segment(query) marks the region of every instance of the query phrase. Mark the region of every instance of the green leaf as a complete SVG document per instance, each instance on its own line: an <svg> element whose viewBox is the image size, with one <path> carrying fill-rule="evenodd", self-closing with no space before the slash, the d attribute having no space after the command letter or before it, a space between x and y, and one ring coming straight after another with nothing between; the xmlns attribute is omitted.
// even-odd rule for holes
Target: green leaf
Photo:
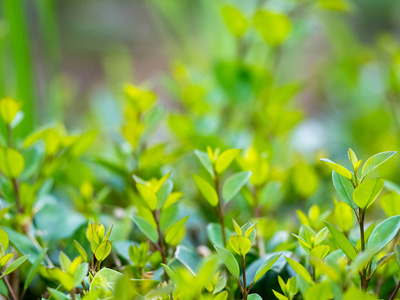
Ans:
<svg viewBox="0 0 400 300"><path fill-rule="evenodd" d="M354 151L350 148L348 150L348 157L353 167L353 169L356 165L358 161L357 157Z"/></svg>
<svg viewBox="0 0 400 300"><path fill-rule="evenodd" d="M308 283L310 284L312 283L312 279L309 273L308 272L302 265L295 261L287 257L285 257L290 266L291 266L296 273Z"/></svg>
<svg viewBox="0 0 400 300"><path fill-rule="evenodd" d="M41 262L42 262L48 250L48 248L44 248L35 259L30 268L28 272L24 281L24 286L23 291L26 291L33 279L36 273L39 271Z"/></svg>
<svg viewBox="0 0 400 300"><path fill-rule="evenodd" d="M213 178L215 177L212 164L208 155L206 152L203 152L198 150L194 150L194 153L197 157L201 163L205 168L211 176Z"/></svg>
<svg viewBox="0 0 400 300"><path fill-rule="evenodd" d="M62 251L60 251L59 260L60 265L62 270L66 271L64 272L69 272L69 270L71 265L71 261L66 254Z"/></svg>
<svg viewBox="0 0 400 300"><path fill-rule="evenodd" d="M279 258L282 255L280 254L276 254L278 255L274 255L267 259L257 270L255 274L254 281L255 282L256 282L264 276L264 274L266 274Z"/></svg>
<svg viewBox="0 0 400 300"><path fill-rule="evenodd" d="M155 243L157 243L159 238L159 236L156 228L153 227L148 221L141 217L137 216L132 216L132 218L135 223L139 228L149 239Z"/></svg>
<svg viewBox="0 0 400 300"><path fill-rule="evenodd" d="M22 154L15 150L11 148L4 147L0 147L0 168L1 170L4 174L5 175L9 177L14 178L18 177L22 172L24 168L25 163Z"/></svg>
<svg viewBox="0 0 400 300"><path fill-rule="evenodd" d="M167 180L160 188L156 194L157 200L157 209L162 209L165 204L168 198L171 194L173 190L173 183L171 180Z"/></svg>
<svg viewBox="0 0 400 300"><path fill-rule="evenodd" d="M352 208L356 208L356 204L354 202L353 198L354 188L351 182L351 181L346 178L343 177L334 171L332 171L332 179L334 186L336 190L344 201Z"/></svg>
<svg viewBox="0 0 400 300"><path fill-rule="evenodd" d="M167 244L174 246L178 245L179 243L182 239L185 233L184 226L189 216L186 216L174 224L169 227L165 232L165 240Z"/></svg>
<svg viewBox="0 0 400 300"><path fill-rule="evenodd" d="M2 275L5 276L9 274L15 270L21 265L28 259L29 255L25 255L21 257L12 262L6 269L3 273Z"/></svg>
<svg viewBox="0 0 400 300"><path fill-rule="evenodd" d="M8 125L10 125L13 121L19 111L20 111L21 107L21 103L16 101L10 97L6 97L0 100L0 114L4 122Z"/></svg>
<svg viewBox="0 0 400 300"><path fill-rule="evenodd" d="M86 263L81 263L76 269L73 275L74 282L74 286L78 286L85 278L88 273L88 264Z"/></svg>
<svg viewBox="0 0 400 300"><path fill-rule="evenodd" d="M367 243L367 248L373 248L377 247L377 251L375 253L379 252L382 249L395 237L397 233L400 229L400 216L395 216L387 219L382 222L375 227L370 236Z"/></svg>
<svg viewBox="0 0 400 300"><path fill-rule="evenodd" d="M112 246L111 242L109 240L105 240L97 247L94 254L95 254L96 259L100 262L102 261L110 254Z"/></svg>
<svg viewBox="0 0 400 300"><path fill-rule="evenodd" d="M240 272L238 263L235 258L231 252L222 247L216 246L214 246L220 257L225 265L233 276L237 279L239 279Z"/></svg>
<svg viewBox="0 0 400 300"><path fill-rule="evenodd" d="M92 293L93 290L100 289L104 291L114 290L113 289L113 288L117 281L123 276L121 273L111 269L107 268L102 268L99 272L98 271L94 277L89 289Z"/></svg>
<svg viewBox="0 0 400 300"><path fill-rule="evenodd" d="M230 236L229 243L234 251L239 255L243 256L247 254L249 251L251 247L251 243L249 239L246 237L241 236L237 235Z"/></svg>
<svg viewBox="0 0 400 300"><path fill-rule="evenodd" d="M248 295L247 299L250 300L262 300L262 298L257 294L253 293L253 294Z"/></svg>
<svg viewBox="0 0 400 300"><path fill-rule="evenodd" d="M328 166L334 171L340 175L350 180L352 179L352 174L349 170L342 166L328 159L324 158L323 159L319 159L323 162Z"/></svg>
<svg viewBox="0 0 400 300"><path fill-rule="evenodd" d="M357 255L357 253L354 247L342 232L341 232L335 227L325 221L324 222L327 227L333 238L341 249L347 255L350 260L354 260Z"/></svg>
<svg viewBox="0 0 400 300"><path fill-rule="evenodd" d="M9 242L9 238L7 233L2 229L0 227L0 244L3 246L4 250L7 250Z"/></svg>
<svg viewBox="0 0 400 300"><path fill-rule="evenodd" d="M241 151L241 149L229 149L220 154L217 159L215 167L217 173L223 173L229 166L232 162L237 156Z"/></svg>
<svg viewBox="0 0 400 300"><path fill-rule="evenodd" d="M195 183L198 188L202 194L210 204L212 206L217 206L218 202L218 196L216 192L214 187L205 180L199 176L193 174L192 176Z"/></svg>
<svg viewBox="0 0 400 300"><path fill-rule="evenodd" d="M217 223L209 223L207 226L207 234L210 241L213 245L224 246L223 240L222 233L221 225ZM225 227L225 236L228 237L231 235L231 234L228 228Z"/></svg>
<svg viewBox="0 0 400 300"><path fill-rule="evenodd" d="M232 175L228 178L226 180L224 183L222 193L223 195L223 199L227 202L231 200L241 189L248 181L250 179L251 175L251 171L244 171Z"/></svg>
<svg viewBox="0 0 400 300"><path fill-rule="evenodd" d="M362 169L361 175L362 173L362 178L364 178L365 177L375 169L397 153L396 151L390 151L386 152L382 152L374 155L369 158L365 163Z"/></svg>
<svg viewBox="0 0 400 300"><path fill-rule="evenodd" d="M227 26L231 32L235 37L241 37L246 31L248 26L248 22L245 16L236 8L232 6L223 6L221 10L221 13L224 20Z"/></svg>
<svg viewBox="0 0 400 300"><path fill-rule="evenodd" d="M84 248L75 240L74 239L74 243L77 250L82 258L83 261L85 262L89 261L88 260L87 254Z"/></svg>
<svg viewBox="0 0 400 300"><path fill-rule="evenodd" d="M398 244L396 244L395 249L395 255L398 266L400 269L400 245Z"/></svg>
<svg viewBox="0 0 400 300"><path fill-rule="evenodd" d="M384 181L380 178L374 178L376 179L368 180L363 182L358 186L356 188L353 193L353 197L354 201L357 205L359 207L364 210L368 208L375 200L383 188L384 184Z"/></svg>
<svg viewBox="0 0 400 300"><path fill-rule="evenodd" d="M282 43L286 39L289 34L291 30L291 23L289 19L286 15L265 10L258 10L254 16L254 27L258 30L265 41L272 46L276 46Z"/></svg>
<svg viewBox="0 0 400 300"><path fill-rule="evenodd" d="M138 183L136 183L136 187L137 187L139 193L145 202L151 210L155 210L157 207L157 202L158 202L156 194L148 187L142 184Z"/></svg>
<svg viewBox="0 0 400 300"><path fill-rule="evenodd" d="M234 229L237 235L242 236L242 231L240 227L234 219L232 219L233 225L234 225Z"/></svg>

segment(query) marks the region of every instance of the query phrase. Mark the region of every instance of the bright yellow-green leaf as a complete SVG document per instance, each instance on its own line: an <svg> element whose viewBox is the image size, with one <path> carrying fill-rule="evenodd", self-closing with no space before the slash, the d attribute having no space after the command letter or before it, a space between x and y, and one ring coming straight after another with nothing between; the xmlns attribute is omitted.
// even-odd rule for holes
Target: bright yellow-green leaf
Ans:
<svg viewBox="0 0 400 300"><path fill-rule="evenodd" d="M351 229L353 222L353 210L346 203L340 202L335 204L335 209L334 213L335 215L335 219L341 231L345 232Z"/></svg>
<svg viewBox="0 0 400 300"><path fill-rule="evenodd" d="M3 173L7 176L13 178L15 178L19 176L22 172L24 168L25 163L22 154L12 148L2 147L0 149L0 168Z"/></svg>
<svg viewBox="0 0 400 300"><path fill-rule="evenodd" d="M0 112L1 116L6 124L10 125L21 108L21 103L18 102L11 98L7 97L0 100Z"/></svg>
<svg viewBox="0 0 400 300"><path fill-rule="evenodd" d="M220 257L224 263L225 265L233 276L238 279L240 274L239 266L236 260L230 251L229 251L222 247L216 246L214 246Z"/></svg>
<svg viewBox="0 0 400 300"><path fill-rule="evenodd" d="M12 262L5 270L2 275L5 276L11 273L18 268L28 259L30 255L25 255L21 257L20 257Z"/></svg>
<svg viewBox="0 0 400 300"><path fill-rule="evenodd" d="M310 251L310 255L313 257L320 259L322 259L329 253L330 247L327 245L321 245L314 248Z"/></svg>
<svg viewBox="0 0 400 300"><path fill-rule="evenodd" d="M347 256L349 259L354 260L357 255L357 253L354 247L343 233L338 230L337 228L326 222L325 223L335 241L341 249Z"/></svg>
<svg viewBox="0 0 400 300"><path fill-rule="evenodd" d="M100 244L96 249L95 253L94 253L97 260L101 262L102 261L110 254L112 245L110 241L106 240L101 243Z"/></svg>
<svg viewBox="0 0 400 300"><path fill-rule="evenodd" d="M248 22L245 16L236 8L232 6L226 6L222 7L221 12L223 18L230 31L231 31L233 35L237 37L241 37L246 31L248 26Z"/></svg>
<svg viewBox="0 0 400 300"><path fill-rule="evenodd" d="M325 163L327 165L334 171L340 175L350 180L352 179L352 174L349 170L342 166L328 159L323 158L323 159L320 160Z"/></svg>
<svg viewBox="0 0 400 300"><path fill-rule="evenodd" d="M286 39L289 34L291 30L291 23L288 17L283 14L265 10L260 10L255 13L254 19L254 24L256 28L260 33L264 40L269 44L273 46L276 46L280 44Z"/></svg>
<svg viewBox="0 0 400 300"><path fill-rule="evenodd" d="M173 246L177 246L183 237L185 232L184 226L189 216L186 216L174 224L169 227L165 232L165 239L166 243Z"/></svg>
<svg viewBox="0 0 400 300"><path fill-rule="evenodd" d="M239 255L243 256L247 254L251 247L251 243L249 239L245 237L237 235L230 236L229 243L234 251Z"/></svg>
<svg viewBox="0 0 400 300"><path fill-rule="evenodd" d="M145 202L151 210L155 210L157 207L157 202L158 202L156 194L148 187L142 184L138 183L136 183L136 187L137 187L139 193Z"/></svg>
<svg viewBox="0 0 400 300"><path fill-rule="evenodd" d="M380 203L382 208L388 217L397 216L395 215L400 215L400 195L397 193L393 191L386 193L380 198Z"/></svg>
<svg viewBox="0 0 400 300"><path fill-rule="evenodd" d="M68 272L70 268L71 264L71 261L66 254L62 251L60 251L59 257L59 261L61 268L62 269L66 272Z"/></svg>
<svg viewBox="0 0 400 300"><path fill-rule="evenodd" d="M221 173L225 171L236 157L241 151L241 149L229 149L220 154L217 159L215 167L217 173Z"/></svg>
<svg viewBox="0 0 400 300"><path fill-rule="evenodd" d="M264 276L264 274L266 274L268 270L272 269L271 268L279 258L281 255L282 254L278 254L270 257L258 268L255 274L254 281L255 282L256 282Z"/></svg>
<svg viewBox="0 0 400 300"><path fill-rule="evenodd" d="M240 227L234 219L232 219L233 225L234 225L234 229L237 235L242 236L242 231Z"/></svg>
<svg viewBox="0 0 400 300"><path fill-rule="evenodd" d="M153 188L153 192L156 193L160 190L161 187L169 177L172 172L171 170L170 172L163 176L157 183Z"/></svg>
<svg viewBox="0 0 400 300"><path fill-rule="evenodd" d="M357 157L354 151L350 148L348 150L348 156L351 163L353 167L354 169L354 167L358 161Z"/></svg>
<svg viewBox="0 0 400 300"><path fill-rule="evenodd" d="M383 180L379 178L374 178L376 179L368 180L363 182L358 186L356 188L353 193L353 197L354 201L357 205L359 207L362 209L367 209L375 200L383 188L384 184Z"/></svg>
<svg viewBox="0 0 400 300"><path fill-rule="evenodd" d="M2 229L0 227L0 244L3 246L4 250L7 250L9 242L9 238L7 233Z"/></svg>
<svg viewBox="0 0 400 300"><path fill-rule="evenodd" d="M14 255L14 253L10 252L12 253L7 254L2 257L1 256L0 263L0 268L2 268L11 260Z"/></svg>
<svg viewBox="0 0 400 300"><path fill-rule="evenodd" d="M302 265L295 261L290 258L286 257L285 257L290 266L292 267L294 271L308 283L310 284L312 283L312 279L309 273L308 272Z"/></svg>
<svg viewBox="0 0 400 300"><path fill-rule="evenodd" d="M397 153L396 151L389 151L385 152L382 152L374 155L367 160L364 165L362 169L362 178L364 178L365 177L375 169Z"/></svg>
<svg viewBox="0 0 400 300"><path fill-rule="evenodd" d="M218 196L216 191L214 187L205 180L199 176L197 175L192 175L193 178L196 185L202 194L210 204L212 206L217 206L219 199L218 201Z"/></svg>

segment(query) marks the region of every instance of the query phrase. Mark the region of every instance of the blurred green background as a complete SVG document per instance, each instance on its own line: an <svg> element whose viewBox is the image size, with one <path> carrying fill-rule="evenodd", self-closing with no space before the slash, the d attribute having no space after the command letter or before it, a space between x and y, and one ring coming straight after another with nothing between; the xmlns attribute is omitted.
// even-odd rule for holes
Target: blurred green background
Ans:
<svg viewBox="0 0 400 300"><path fill-rule="evenodd" d="M132 225L128 215L137 196L134 192L132 174L149 180L171 171L176 190L184 192L184 205L180 215L196 212L189 220L190 233L184 242L196 246L208 243L202 228L217 219L196 189L189 174L202 172L192 150L243 148L243 156L234 166L235 170L251 170L259 175L257 182L252 182L261 198L259 207L250 203L245 190L226 215L244 224L249 218L263 218L265 231L259 234L267 240L281 229L294 233L296 207L306 211L315 203L328 210L333 207L330 173L318 160L323 156L344 164L347 148L351 147L363 161L374 153L399 149L400 119L400 2L396 0L312 0L258 0L234 1L210 0L2 0L0 10L0 97L13 97L23 103L24 119L16 129L17 147L33 129L64 123L68 132L78 134L95 130L97 138L87 155L69 160L51 174L46 192L72 209L67 218L59 216L61 208L43 200L37 215L31 215L37 229L42 230L44 245L83 233L88 220L99 220L109 226L115 224L114 242L128 239ZM133 120L126 107L126 83L157 93L157 102L129 132L124 126ZM382 177L400 184L398 155L382 169ZM268 250L277 250L280 241L289 243L289 236L281 236L266 243ZM53 224L58 222L69 231L51 230ZM27 162L34 153L45 155L37 150L23 153ZM0 126L1 143L6 140L5 126ZM378 203L374 204L376 216L384 214Z"/></svg>

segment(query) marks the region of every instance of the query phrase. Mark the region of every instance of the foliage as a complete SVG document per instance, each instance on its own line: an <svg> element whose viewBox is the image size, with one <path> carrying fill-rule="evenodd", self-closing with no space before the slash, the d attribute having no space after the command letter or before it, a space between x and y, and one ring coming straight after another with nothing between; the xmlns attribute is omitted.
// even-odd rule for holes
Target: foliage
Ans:
<svg viewBox="0 0 400 300"><path fill-rule="evenodd" d="M63 108L50 101L55 118L40 118L33 104L35 85L29 79L32 65L25 47L28 42L24 24L20 24L21 2L6 0L4 6L6 26L0 22L0 52L7 54L10 47L16 54L9 63L15 68L0 84L0 294L9 299L160 299L248 300L271 299L396 299L399 288L400 248L398 241L400 218L399 162L395 151L379 151L398 148L399 120L399 44L390 35L378 36L376 42L367 44L357 40L346 20L358 6L346 0L288 1L269 3L261 1L180 1L154 0L146 2L158 29L177 56L162 78L162 97L153 92L160 87L151 80L135 86L115 79L116 57L104 58L108 86L93 103L92 114L83 115L84 124L70 120L62 123ZM324 61L311 64L316 70L300 64L309 55L306 46L313 38L313 23L325 29L324 38L331 47ZM55 85L55 76L44 83L46 94L60 98L74 88ZM51 1L36 1L43 25L55 17ZM350 142L361 156L378 152L366 160L359 159L352 149L348 149L349 164L342 165L343 149ZM47 40L57 51L55 33L48 31ZM313 120L313 109L320 104L321 120ZM3 48L3 35L13 43ZM313 133L323 127L325 138ZM186 13L193 5L197 17ZM56 64L57 52L47 58ZM307 129L309 120L319 125ZM104 104L110 98L114 101L111 107ZM327 141L306 141L310 137ZM196 27L198 20L208 20Z"/></svg>

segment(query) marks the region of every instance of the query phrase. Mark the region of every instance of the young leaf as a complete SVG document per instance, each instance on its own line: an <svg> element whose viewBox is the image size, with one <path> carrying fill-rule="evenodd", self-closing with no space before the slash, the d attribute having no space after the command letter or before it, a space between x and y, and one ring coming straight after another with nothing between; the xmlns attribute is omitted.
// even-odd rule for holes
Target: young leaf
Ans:
<svg viewBox="0 0 400 300"><path fill-rule="evenodd" d="M384 181L380 178L374 178L376 179L368 180L363 182L354 190L353 195L354 202L358 205L357 206L364 210L368 208L375 200L383 188L384 184Z"/></svg>
<svg viewBox="0 0 400 300"><path fill-rule="evenodd" d="M194 153L197 157L201 163L205 168L211 176L213 178L215 177L212 164L211 162L208 154L204 152L198 150L194 150Z"/></svg>
<svg viewBox="0 0 400 300"><path fill-rule="evenodd" d="M101 262L110 254L112 246L111 242L107 240L105 240L97 247L94 254L95 254L96 259L100 262Z"/></svg>
<svg viewBox="0 0 400 300"><path fill-rule="evenodd" d="M354 168L358 161L357 157L354 151L350 148L348 150L348 156L351 163L353 167Z"/></svg>
<svg viewBox="0 0 400 300"><path fill-rule="evenodd" d="M137 187L139 193L148 206L151 210L155 210L157 207L157 202L158 202L156 194L148 187L142 184L138 183L136 183L136 187Z"/></svg>
<svg viewBox="0 0 400 300"><path fill-rule="evenodd" d="M266 10L258 10L254 16L254 20L253 20L255 28L259 31L265 42L272 46L276 46L281 44L285 40L289 34L291 30L291 23L289 19L286 15Z"/></svg>
<svg viewBox="0 0 400 300"><path fill-rule="evenodd" d="M232 6L223 6L221 10L221 13L224 20L227 26L231 32L235 37L240 37L245 33L248 26L248 22L246 18L242 13L241 11L236 8Z"/></svg>
<svg viewBox="0 0 400 300"><path fill-rule="evenodd" d="M59 258L59 262L62 270L66 271L64 272L69 272L70 267L71 265L71 261L66 254L62 251L60 251Z"/></svg>
<svg viewBox="0 0 400 300"><path fill-rule="evenodd" d="M16 101L12 98L8 97L6 97L0 100L0 114L4 122L8 125L10 125L13 121L19 111L20 111L21 107L21 103Z"/></svg>
<svg viewBox="0 0 400 300"><path fill-rule="evenodd" d="M82 258L83 261L85 262L89 261L88 260L87 254L84 248L75 240L74 239L74 243L77 250Z"/></svg>
<svg viewBox="0 0 400 300"><path fill-rule="evenodd" d="M234 219L232 219L233 225L234 225L234 229L237 235L242 236L242 231L240 227Z"/></svg>
<svg viewBox="0 0 400 300"><path fill-rule="evenodd" d="M215 168L218 174L219 173L223 173L229 166L236 157L241 151L241 149L229 149L220 154L216 162Z"/></svg>
<svg viewBox="0 0 400 300"><path fill-rule="evenodd" d="M251 247L251 243L249 239L245 237L237 235L230 236L229 243L234 251L239 255L243 256L247 254L249 251Z"/></svg>
<svg viewBox="0 0 400 300"><path fill-rule="evenodd" d="M135 223L139 228L152 242L157 243L159 238L159 236L156 228L153 227L148 221L141 217L137 216L132 216L132 218Z"/></svg>
<svg viewBox="0 0 400 300"><path fill-rule="evenodd" d="M9 238L7 233L2 229L0 227L0 244L3 246L4 250L7 250L9 242Z"/></svg>
<svg viewBox="0 0 400 300"><path fill-rule="evenodd" d="M291 266L296 273L308 283L310 284L312 283L312 279L309 273L308 272L302 265L295 261L287 257L285 257L290 266Z"/></svg>
<svg viewBox="0 0 400 300"><path fill-rule="evenodd" d="M400 216L395 216L387 219L382 222L375 227L370 236L367 243L367 248L372 248L377 247L376 253L386 246L396 235L400 228Z"/></svg>
<svg viewBox="0 0 400 300"><path fill-rule="evenodd" d="M396 154L396 151L389 151L385 152L382 152L374 155L369 158L365 163L362 169L362 178L364 178L375 169L380 165L387 161L390 158Z"/></svg>
<svg viewBox="0 0 400 300"><path fill-rule="evenodd" d="M247 299L250 300L262 300L262 298L257 294L253 293L253 294L248 295Z"/></svg>
<svg viewBox="0 0 400 300"><path fill-rule="evenodd" d="M356 204L354 202L353 198L354 188L351 182L347 179L341 176L337 173L334 171L332 171L332 179L334 186L336 190L344 201L352 208L356 208Z"/></svg>
<svg viewBox="0 0 400 300"><path fill-rule="evenodd" d="M28 259L29 255L25 255L21 257L12 262L6 269L3 273L2 275L5 276L9 274L18 268L23 263Z"/></svg>
<svg viewBox="0 0 400 300"><path fill-rule="evenodd" d="M1 170L4 174L5 175L9 177L14 178L18 177L22 172L24 168L25 163L24 158L21 153L18 152L18 151L11 148L4 147L0 147L0 168Z"/></svg>
<svg viewBox="0 0 400 300"><path fill-rule="evenodd" d="M248 181L251 176L251 171L244 171L232 175L228 178L226 180L224 183L222 192L223 196L223 199L227 202L231 200L241 189Z"/></svg>
<svg viewBox="0 0 400 300"><path fill-rule="evenodd" d="M350 180L352 179L352 174L349 170L342 166L328 159L324 158L323 159L319 159L327 165L334 171L340 175Z"/></svg>
<svg viewBox="0 0 400 300"><path fill-rule="evenodd" d="M202 194L210 204L212 206L216 206L218 203L218 196L216 192L214 187L205 180L199 176L193 174L192 176L195 183L198 188Z"/></svg>
<svg viewBox="0 0 400 300"><path fill-rule="evenodd" d="M324 222L326 225L332 236L338 245L342 250L349 258L350 260L354 260L357 255L356 251L354 247L342 232L341 232L335 227L325 221Z"/></svg>
<svg viewBox="0 0 400 300"><path fill-rule="evenodd" d="M225 265L233 276L237 279L239 279L240 272L238 263L235 258L230 251L229 251L222 247L216 246L214 246L220 257Z"/></svg>
<svg viewBox="0 0 400 300"><path fill-rule="evenodd" d="M255 274L254 281L255 282L256 282L264 276L264 274L266 274L279 258L282 255L280 254L276 254L278 255L274 255L267 259L257 270Z"/></svg>
<svg viewBox="0 0 400 300"><path fill-rule="evenodd" d="M186 216L174 224L169 227L165 232L165 239L166 243L170 245L175 246L180 242L183 237L185 231L184 230L184 226L189 216Z"/></svg>

